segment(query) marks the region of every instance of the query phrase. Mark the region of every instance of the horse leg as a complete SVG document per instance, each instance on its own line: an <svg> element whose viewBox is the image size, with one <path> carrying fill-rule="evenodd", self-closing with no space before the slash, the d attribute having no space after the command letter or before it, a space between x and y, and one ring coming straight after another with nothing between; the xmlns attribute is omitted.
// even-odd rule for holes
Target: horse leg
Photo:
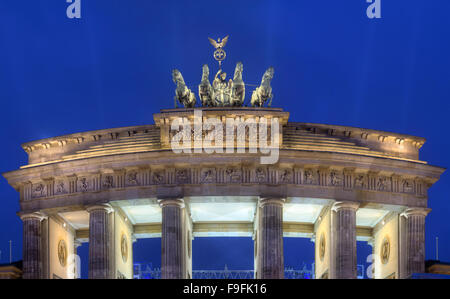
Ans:
<svg viewBox="0 0 450 299"><path fill-rule="evenodd" d="M261 94L258 94L258 102L257 102L259 107L263 107L264 103L264 100Z"/></svg>
<svg viewBox="0 0 450 299"><path fill-rule="evenodd" d="M252 94L251 98L251 102L250 102L252 107L254 107L258 106L259 97L258 96L257 89L253 91Z"/></svg>
<svg viewBox="0 0 450 299"><path fill-rule="evenodd" d="M271 107L272 104L273 94L271 94L270 99L268 106L269 107Z"/></svg>
<svg viewBox="0 0 450 299"><path fill-rule="evenodd" d="M195 108L196 103L196 99L194 93L191 92L190 94L190 98L191 104L190 102L191 108Z"/></svg>

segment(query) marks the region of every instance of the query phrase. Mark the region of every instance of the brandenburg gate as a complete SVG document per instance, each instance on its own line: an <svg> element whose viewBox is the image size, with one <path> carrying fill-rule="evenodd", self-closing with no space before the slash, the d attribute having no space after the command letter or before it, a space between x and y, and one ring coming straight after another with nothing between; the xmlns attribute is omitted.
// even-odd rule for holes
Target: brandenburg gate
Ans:
<svg viewBox="0 0 450 299"><path fill-rule="evenodd" d="M161 278L192 278L192 239L213 236L244 236L253 238L255 279L284 278L283 237L310 238L315 244L315 278L356 278L356 240L368 242L374 250L373 278L407 278L413 273L424 272L425 246L425 218L430 211L427 207L427 191L438 179L445 169L427 164L418 157L425 138L360 128L289 121L289 112L263 105L272 99L270 83L274 73L272 67L265 73L261 85L252 94L251 107L244 107L242 64L238 63L233 80L225 81L226 73L218 73L212 85L208 81L209 69L204 66L199 92L202 105L196 105L195 95L186 86L180 72L176 70L172 73L177 86L175 99L186 107L162 110L153 116L155 124L77 133L22 144L29 157L28 164L3 175L20 195L20 210L18 214L23 222L23 278L73 278L72 259L81 243L89 241L89 278L133 278L133 242L138 239L160 237L162 249ZM261 141L267 142L267 147L254 150L253 145L261 145ZM237 132L232 139L228 139L229 132ZM262 161L272 155L273 161Z"/></svg>

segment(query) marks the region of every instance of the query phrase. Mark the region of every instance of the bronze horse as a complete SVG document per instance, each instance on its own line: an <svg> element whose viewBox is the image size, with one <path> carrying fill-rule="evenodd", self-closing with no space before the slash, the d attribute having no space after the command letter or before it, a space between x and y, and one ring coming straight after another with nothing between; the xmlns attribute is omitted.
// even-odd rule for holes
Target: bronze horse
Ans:
<svg viewBox="0 0 450 299"><path fill-rule="evenodd" d="M207 107L213 107L214 105L214 97L215 97L213 88L212 87L209 80L209 69L208 65L204 64L202 70L202 78L201 82L199 86L199 96L202 103L202 106Z"/></svg>
<svg viewBox="0 0 450 299"><path fill-rule="evenodd" d="M175 104L175 108L177 108L177 100L186 108L194 108L196 103L196 98L194 93L187 87L181 74L179 70L175 69L172 72L172 76L173 80L177 85L177 87L175 91L175 98L174 96Z"/></svg>
<svg viewBox="0 0 450 299"><path fill-rule="evenodd" d="M242 81L243 65L241 62L238 62L236 66L233 80L231 90L231 101L230 105L233 106L242 106L244 102L245 96L245 85L243 79Z"/></svg>
<svg viewBox="0 0 450 299"><path fill-rule="evenodd" d="M272 88L270 84L272 79L273 79L274 73L274 67L269 67L271 68L267 69L262 78L262 80L261 85L254 90L252 94L251 101L251 106L254 107L262 107L265 103L266 101L270 100L268 104L268 107L270 107L273 99Z"/></svg>

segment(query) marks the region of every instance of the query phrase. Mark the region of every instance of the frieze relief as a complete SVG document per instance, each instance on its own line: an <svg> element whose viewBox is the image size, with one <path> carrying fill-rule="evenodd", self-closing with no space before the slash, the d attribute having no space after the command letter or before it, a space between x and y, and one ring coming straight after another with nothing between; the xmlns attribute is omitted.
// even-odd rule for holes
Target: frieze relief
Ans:
<svg viewBox="0 0 450 299"><path fill-rule="evenodd" d="M185 168L147 169L134 169L123 173L119 182L123 180L126 187L150 185L181 184L276 184L317 185L322 185L320 176L324 171L317 168L281 168L257 166L241 168L237 166L229 167L210 167L189 169ZM326 186L340 188L360 190L370 190L382 192L390 192L412 194L419 196L426 196L428 186L423 179L417 178L413 179L402 177L398 175L386 176L374 173L363 173L357 172L347 173L343 170L330 169L326 171ZM35 183L26 183L22 189L24 200L62 195L78 192L84 192L104 190L116 188L118 175L111 173L101 175L57 177L51 181L43 181Z"/></svg>
<svg viewBox="0 0 450 299"><path fill-rule="evenodd" d="M68 181L62 180L57 180L55 183L54 189L55 191L55 195L58 195L65 194L69 193L69 185Z"/></svg>
<svg viewBox="0 0 450 299"><path fill-rule="evenodd" d="M206 168L201 170L201 178L199 182L208 184L209 183L215 183L216 181L216 169L214 168Z"/></svg>
<svg viewBox="0 0 450 299"><path fill-rule="evenodd" d="M283 169L279 171L279 183L288 184L292 184L293 182L293 177L292 170L290 169Z"/></svg>
<svg viewBox="0 0 450 299"><path fill-rule="evenodd" d="M406 179L402 181L402 192L405 193L414 193L414 184L412 180Z"/></svg>
<svg viewBox="0 0 450 299"><path fill-rule="evenodd" d="M381 176L377 178L377 184L376 186L378 191L390 191L390 178L384 177L385 176Z"/></svg>
<svg viewBox="0 0 450 299"><path fill-rule="evenodd" d="M329 176L329 185L332 186L342 186L343 184L343 174L340 172L335 170L331 170Z"/></svg>
<svg viewBox="0 0 450 299"><path fill-rule="evenodd" d="M188 169L177 169L176 172L176 183L179 184L189 184L190 182L189 177L189 173Z"/></svg>
<svg viewBox="0 0 450 299"><path fill-rule="evenodd" d="M114 178L112 174L107 174L102 176L102 188L105 189L109 189L114 187Z"/></svg>
<svg viewBox="0 0 450 299"><path fill-rule="evenodd" d="M165 183L165 175L163 170L158 170L153 172L151 178L152 176L152 184L156 185L160 185Z"/></svg>
<svg viewBox="0 0 450 299"><path fill-rule="evenodd" d="M242 176L242 172L241 169L235 168L227 168L225 171L226 176L225 177L225 183L241 183Z"/></svg>
<svg viewBox="0 0 450 299"><path fill-rule="evenodd" d="M46 185L42 182L41 183L33 184L32 187L32 198L37 198L46 197L47 195L47 189Z"/></svg>
<svg viewBox="0 0 450 299"><path fill-rule="evenodd" d="M267 181L267 169L263 167L257 167L255 170L255 178L254 182L259 183L266 183Z"/></svg>
<svg viewBox="0 0 450 299"><path fill-rule="evenodd" d="M317 170L309 169L305 169L304 174L304 184L309 185L317 185L318 183L318 172Z"/></svg>
<svg viewBox="0 0 450 299"><path fill-rule="evenodd" d="M86 177L79 177L77 181L77 191L80 192L85 192L92 191L93 189L93 185L91 180L90 180Z"/></svg>
<svg viewBox="0 0 450 299"><path fill-rule="evenodd" d="M366 189L367 187L367 177L363 174L356 174L354 180L354 188L357 189Z"/></svg>
<svg viewBox="0 0 450 299"><path fill-rule="evenodd" d="M139 185L138 172L139 171L131 171L126 174L126 186L135 186Z"/></svg>

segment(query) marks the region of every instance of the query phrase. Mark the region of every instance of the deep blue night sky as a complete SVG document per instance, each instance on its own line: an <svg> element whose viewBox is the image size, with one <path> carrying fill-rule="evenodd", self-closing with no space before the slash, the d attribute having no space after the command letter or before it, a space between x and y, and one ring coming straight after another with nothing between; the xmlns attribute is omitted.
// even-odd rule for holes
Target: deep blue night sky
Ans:
<svg viewBox="0 0 450 299"><path fill-rule="evenodd" d="M421 151L421 158L435 165L446 167L450 165L449 142L450 88L450 0L382 0L382 19L372 20L366 17L366 0L341 1L329 0L264 1L260 0L192 1L82 0L82 20L66 18L66 1L0 0L0 137L2 141L0 172L13 170L26 163L27 156L19 144L32 140L88 130L154 123L152 114L163 108L173 108L174 85L171 79L171 69L178 68L194 91L201 80L201 64L208 63L213 74L217 68L207 36L216 38L231 35L226 50L228 55L224 68L231 75L238 60L244 62L244 82L258 85L265 68L275 66L274 91L274 105L291 111L291 121L344 125L398 132L428 138ZM440 238L440 259L450 261L450 207L447 187L450 183L450 176L447 171L429 193L429 205L434 211L427 217L426 238L427 258L435 258L435 236ZM15 213L19 210L18 195L1 177L0 243L1 263L8 260L8 240L14 240L14 260L21 259L22 225ZM242 242L242 254L225 255L224 240L195 240L194 251L215 248L212 255L194 253L194 265L215 267L215 263L246 267L252 264L252 245L250 240L230 240L235 248ZM311 263L312 247L310 240L288 240L286 248L289 264ZM160 263L158 249L150 244L151 249L141 249L139 259ZM359 256L360 261L366 258L368 250Z"/></svg>

